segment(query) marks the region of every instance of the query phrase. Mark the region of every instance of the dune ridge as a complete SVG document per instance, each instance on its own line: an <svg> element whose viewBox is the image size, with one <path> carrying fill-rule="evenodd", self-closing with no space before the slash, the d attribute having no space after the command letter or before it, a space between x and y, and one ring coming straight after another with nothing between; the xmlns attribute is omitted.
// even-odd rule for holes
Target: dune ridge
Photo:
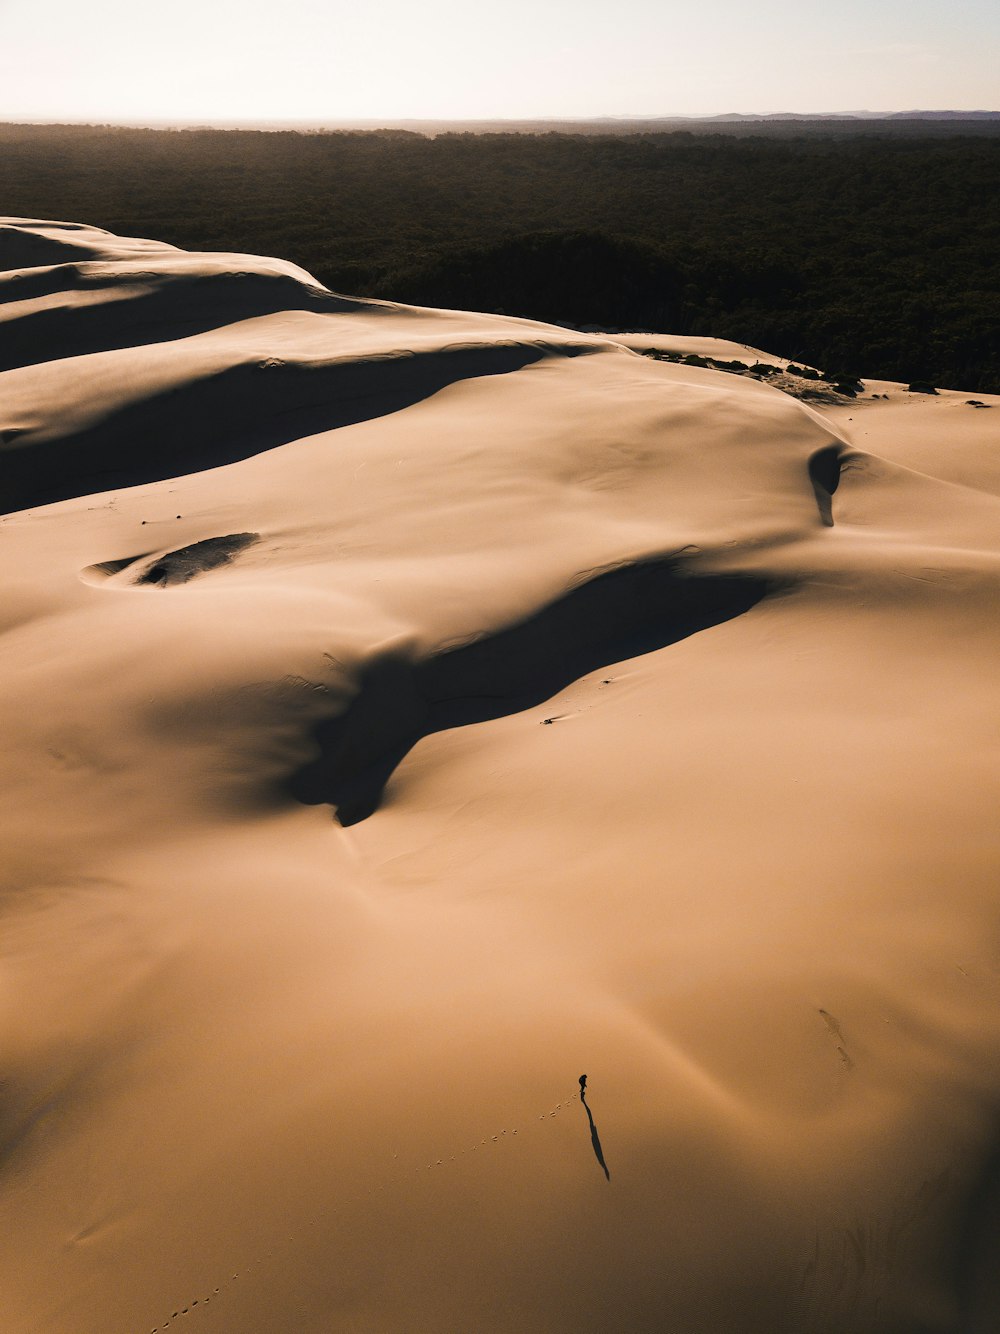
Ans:
<svg viewBox="0 0 1000 1334"><path fill-rule="evenodd" d="M1000 1230L996 676L1000 599L996 399L870 383L817 409L751 375L781 358L708 340L583 333L511 318L340 297L281 260L196 254L71 223L0 218L0 641L5 808L0 945L0 1157L5 1327L13 1334L140 1334L144 1331L666 1331L678 1334L990 1334L1000 1318L995 1259ZM747 362L744 375L649 356L654 349Z"/></svg>

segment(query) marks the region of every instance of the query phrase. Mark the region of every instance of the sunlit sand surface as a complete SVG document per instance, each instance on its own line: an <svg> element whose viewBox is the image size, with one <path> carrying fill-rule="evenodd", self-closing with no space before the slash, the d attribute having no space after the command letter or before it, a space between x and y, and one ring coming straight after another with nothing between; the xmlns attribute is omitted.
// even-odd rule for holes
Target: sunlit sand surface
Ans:
<svg viewBox="0 0 1000 1334"><path fill-rule="evenodd" d="M741 360L737 345L585 334L516 319L336 298L281 261L193 253L64 224L8 219L0 233L0 384L4 847L0 989L3 1328L9 1334L270 1334L639 1331L650 1334L988 1334L1000 1327L1000 902L997 895L1000 398L869 383L860 397L808 405L764 380L642 355L642 350ZM746 365L781 359L743 348Z"/></svg>

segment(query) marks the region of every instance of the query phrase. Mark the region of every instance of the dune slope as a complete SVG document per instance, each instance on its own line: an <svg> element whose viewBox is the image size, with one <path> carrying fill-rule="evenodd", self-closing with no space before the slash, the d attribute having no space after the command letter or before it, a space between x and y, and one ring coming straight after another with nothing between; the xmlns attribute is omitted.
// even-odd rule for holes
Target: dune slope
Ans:
<svg viewBox="0 0 1000 1334"><path fill-rule="evenodd" d="M73 224L0 219L0 561L4 820L0 947L0 1284L9 1334L649 1331L688 1334L993 1332L1000 1324L1000 904L996 898L1000 569L999 400L875 385L821 413L757 379L642 356L643 340L587 335L517 319L344 299L280 260L190 253Z"/></svg>

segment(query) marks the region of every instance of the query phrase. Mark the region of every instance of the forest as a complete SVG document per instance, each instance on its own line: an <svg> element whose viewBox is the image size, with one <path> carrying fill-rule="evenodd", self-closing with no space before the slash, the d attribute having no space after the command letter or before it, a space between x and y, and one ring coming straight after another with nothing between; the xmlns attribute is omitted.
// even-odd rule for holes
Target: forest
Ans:
<svg viewBox="0 0 1000 1334"><path fill-rule="evenodd" d="M575 325L709 335L746 342L844 378L859 375L1000 393L1000 134L853 130L836 121L823 132L754 134L417 133L405 130L320 132L0 125L0 214L88 222L118 233L153 237L190 249L273 254L297 262L334 291L423 304L498 311Z"/></svg>

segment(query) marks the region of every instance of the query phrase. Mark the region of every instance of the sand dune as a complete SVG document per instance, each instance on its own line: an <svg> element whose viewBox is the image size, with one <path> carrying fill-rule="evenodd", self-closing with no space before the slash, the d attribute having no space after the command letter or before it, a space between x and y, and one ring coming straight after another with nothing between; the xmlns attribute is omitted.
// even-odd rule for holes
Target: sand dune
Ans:
<svg viewBox="0 0 1000 1334"><path fill-rule="evenodd" d="M911 1334L1000 1328L1000 909L996 896L1000 567L1000 400L872 383L817 410L764 381L642 355L651 349L784 366L781 358L708 340L592 335L501 317L339 298L280 260L197 254L65 223L0 221L0 387L4 848L0 981L3 1328L11 1334L647 1331L651 1334Z"/></svg>

